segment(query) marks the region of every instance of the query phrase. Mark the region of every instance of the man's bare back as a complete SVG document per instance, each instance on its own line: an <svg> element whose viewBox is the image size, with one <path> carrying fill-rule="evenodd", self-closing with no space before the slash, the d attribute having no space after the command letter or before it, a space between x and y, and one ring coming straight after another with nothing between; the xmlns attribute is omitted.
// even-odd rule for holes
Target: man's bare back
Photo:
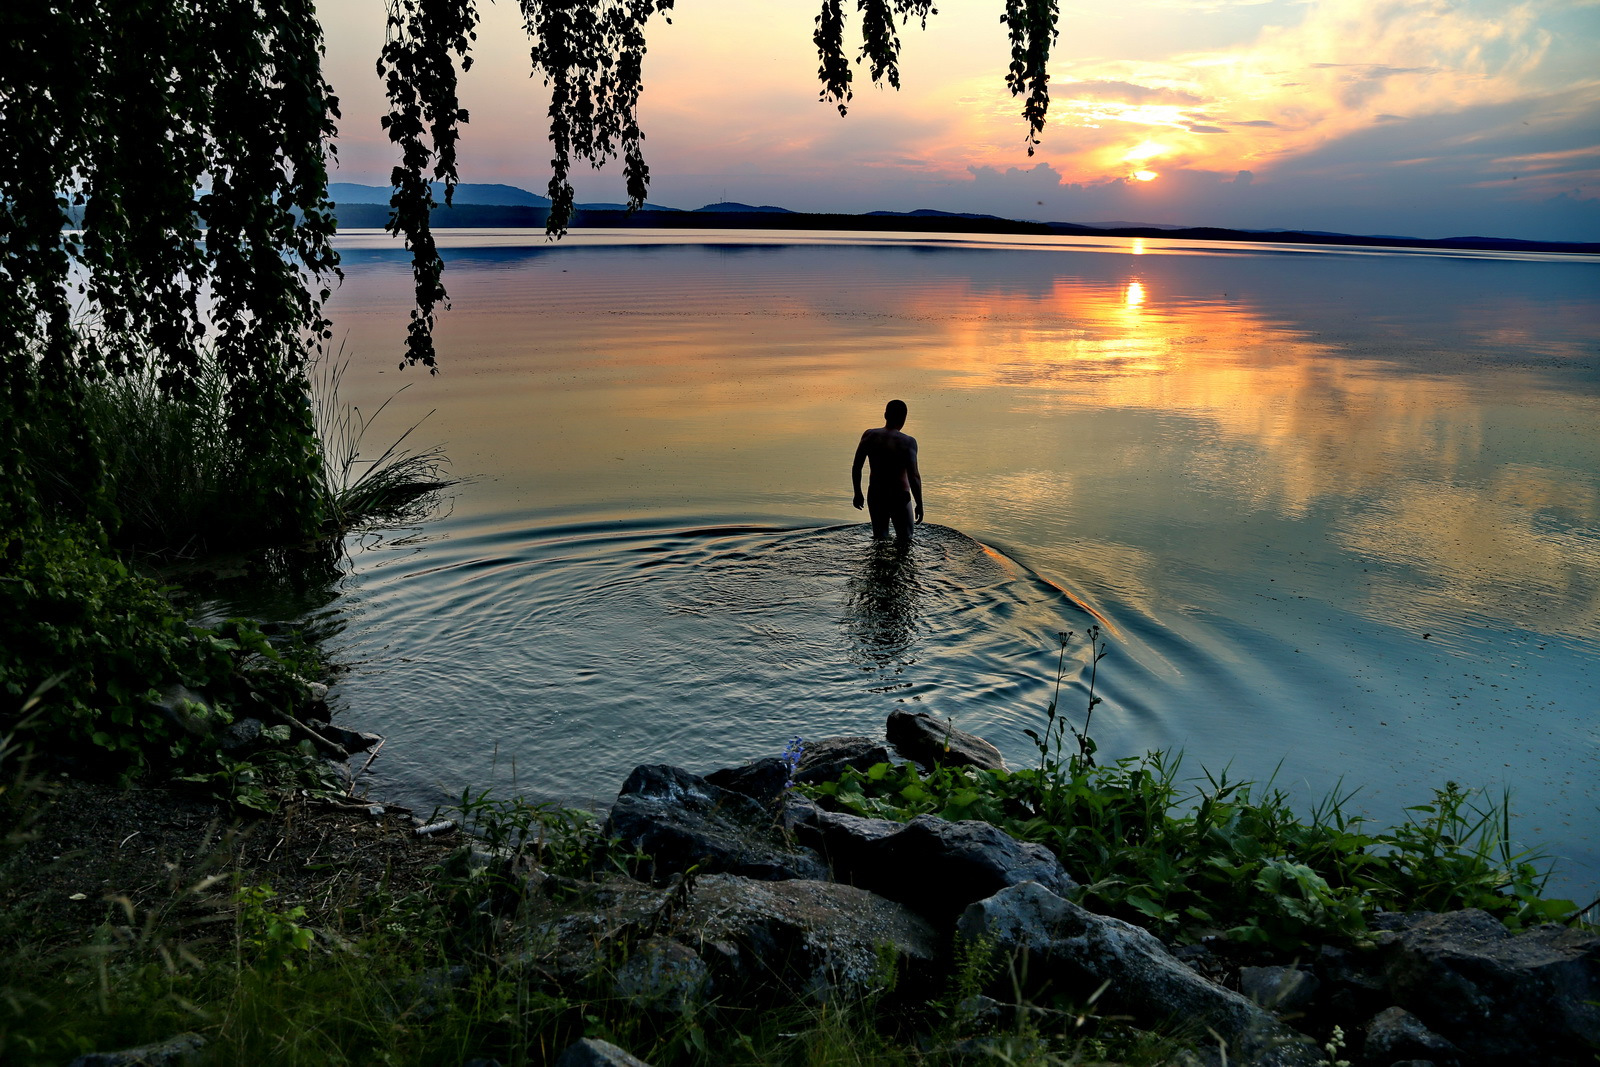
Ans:
<svg viewBox="0 0 1600 1067"><path fill-rule="evenodd" d="M884 537L890 524L894 525L897 541L910 541L913 524L923 520L922 486L916 440L901 430L906 418L906 407L902 401L891 401L885 410L885 426L867 429L863 434L857 448L852 468L854 491L853 505L858 509L867 503L875 539ZM861 486L862 466L870 460L871 476L868 492L863 496Z"/></svg>

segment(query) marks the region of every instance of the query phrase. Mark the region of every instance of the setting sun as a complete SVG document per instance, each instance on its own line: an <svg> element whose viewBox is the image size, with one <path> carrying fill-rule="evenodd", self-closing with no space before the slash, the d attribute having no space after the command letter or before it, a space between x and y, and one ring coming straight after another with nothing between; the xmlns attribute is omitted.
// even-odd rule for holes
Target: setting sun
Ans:
<svg viewBox="0 0 1600 1067"><path fill-rule="evenodd" d="M1126 162L1142 162L1167 153L1171 150L1168 146L1151 141L1145 141L1126 152L1122 158Z"/></svg>
<svg viewBox="0 0 1600 1067"><path fill-rule="evenodd" d="M1134 172L1132 176L1136 181L1143 182L1148 182L1154 180L1159 176L1157 172L1146 170L1139 170Z"/></svg>

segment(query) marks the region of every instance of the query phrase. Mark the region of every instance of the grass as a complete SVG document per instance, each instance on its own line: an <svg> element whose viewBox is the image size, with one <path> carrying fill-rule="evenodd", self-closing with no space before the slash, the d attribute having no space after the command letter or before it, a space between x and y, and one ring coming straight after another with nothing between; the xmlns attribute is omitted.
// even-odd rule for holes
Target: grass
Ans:
<svg viewBox="0 0 1600 1067"><path fill-rule="evenodd" d="M1038 766L1014 772L941 767L923 773L911 764L847 771L838 781L804 788L829 807L865 816L905 820L927 812L951 819L980 819L1052 850L1082 886L1080 904L1137 923L1168 939L1189 943L1220 935L1234 941L1286 949L1329 937L1359 940L1373 912L1483 908L1514 929L1543 922L1577 922L1584 911L1570 901L1544 897L1550 866L1537 852L1518 850L1513 843L1509 793L1494 799L1449 782L1408 810L1401 824L1381 829L1350 809L1351 793L1335 792L1300 816L1285 789L1202 772L1198 778L1180 778L1181 758L1158 751L1098 765L1088 727L1097 704L1093 679L1106 650L1097 629L1090 629L1084 725L1080 728L1057 706L1069 634L1062 634L1056 699L1047 707L1044 732L1028 731L1040 753Z"/></svg>
<svg viewBox="0 0 1600 1067"><path fill-rule="evenodd" d="M500 845L500 862L485 865L447 860L426 890L398 892L385 883L330 898L337 902L314 916L233 870L202 862L173 874L165 892L138 903L122 898L107 901L103 920L84 943L61 949L35 949L5 916L0 924L0 1061L22 1065L59 1063L84 1052L138 1046L193 1032L206 1039L199 1063L346 1064L439 1064L490 1056L509 1066L547 1062L583 1035L604 1038L661 1067L679 1064L766 1064L814 1067L880 1064L928 1067L970 1061L970 1039L985 1041L995 1061L1029 1065L1162 1063L1172 1044L1111 1022L1029 1006L1003 1027L983 1026L964 1005L995 977L988 952L971 952L938 1002L909 1011L868 994L852 1001L818 1004L798 993L786 1003L752 1009L712 1001L675 1014L648 1011L612 990L612 971L603 969L586 981L545 982L519 963L519 931L533 929L549 915L550 899L528 896L509 910L510 925L496 937L471 921L496 894L496 880L515 881L521 851L553 873L583 874L603 848L592 819L570 812L468 795L455 816ZM5 877L27 876L0 863Z"/></svg>
<svg viewBox="0 0 1600 1067"><path fill-rule="evenodd" d="M198 372L182 391L165 386L153 371L79 384L77 400L67 408L32 414L24 444L24 464L42 500L63 515L99 515L112 547L130 557L160 562L261 547L262 531L284 528L274 500L261 496L242 473L261 459L243 452L230 433L226 379L213 360L202 358ZM336 357L316 365L305 386L317 437L320 465L313 494L323 539L335 539L354 528L412 520L425 511L435 493L455 483L443 476L445 461L441 447L406 448L417 424L403 431L391 444L372 455L370 431L388 402L368 416L338 397L344 366ZM92 443L98 463L83 463L83 443Z"/></svg>

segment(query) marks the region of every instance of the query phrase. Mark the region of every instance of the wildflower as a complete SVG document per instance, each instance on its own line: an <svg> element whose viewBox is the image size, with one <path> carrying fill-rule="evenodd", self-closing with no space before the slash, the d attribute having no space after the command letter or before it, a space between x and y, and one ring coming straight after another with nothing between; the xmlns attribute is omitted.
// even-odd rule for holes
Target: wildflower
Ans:
<svg viewBox="0 0 1600 1067"><path fill-rule="evenodd" d="M780 757L787 770L785 789L792 788L804 748L803 738L797 735L789 743Z"/></svg>

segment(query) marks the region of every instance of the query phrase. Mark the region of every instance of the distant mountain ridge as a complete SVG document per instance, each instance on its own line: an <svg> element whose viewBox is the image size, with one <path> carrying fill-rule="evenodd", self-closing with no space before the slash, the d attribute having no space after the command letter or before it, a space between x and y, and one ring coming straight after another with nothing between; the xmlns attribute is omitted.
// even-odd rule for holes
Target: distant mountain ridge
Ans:
<svg viewBox="0 0 1600 1067"><path fill-rule="evenodd" d="M1116 221L1093 224L1013 220L993 215L924 208L908 211L873 211L859 214L798 212L774 205L753 206L729 200L686 210L648 203L631 214L622 203L577 203L571 228L681 228L701 226L716 229L887 230L905 232L1015 233L1066 236L1167 238L1188 240L1253 242L1600 254L1600 243L1558 242L1472 236L1430 239L1390 235L1355 235L1319 230L1241 229ZM443 207L443 186L434 182L434 196L441 206L434 210L432 224L442 228L544 228L550 199L514 186L502 184L457 184L450 209ZM380 229L388 222L389 188L341 182L328 185L340 225L346 229Z"/></svg>

